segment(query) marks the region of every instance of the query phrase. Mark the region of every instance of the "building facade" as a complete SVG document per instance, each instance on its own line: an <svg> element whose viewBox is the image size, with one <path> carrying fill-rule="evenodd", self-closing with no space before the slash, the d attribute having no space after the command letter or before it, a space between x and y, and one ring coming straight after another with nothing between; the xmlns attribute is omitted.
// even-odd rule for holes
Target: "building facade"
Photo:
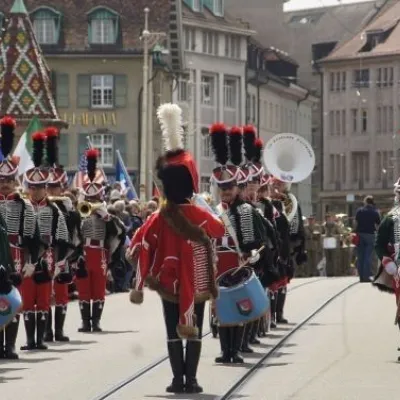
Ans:
<svg viewBox="0 0 400 400"><path fill-rule="evenodd" d="M210 125L221 120L229 126L245 124L247 39L253 32L245 25L231 18L224 13L224 1L212 0L182 0L182 17L184 56L184 72L176 81L174 87L173 100L182 106L187 127L187 146L194 154L199 166L200 174L200 186L202 191L208 191L211 174L215 165L210 146L208 131Z"/></svg>
<svg viewBox="0 0 400 400"><path fill-rule="evenodd" d="M104 0L93 0L80 3L76 2L25 0L36 39L41 48L50 71L53 94L60 117L68 123L69 127L61 131L60 162L72 173L78 168L80 156L87 146L89 136L92 145L100 151L100 163L111 180L114 176L116 156L114 151L119 150L136 184L140 161L140 149L142 114L143 70L143 45L140 38L145 19L144 10L148 3L144 0L124 1ZM153 137L152 122L158 103L171 100L172 78L173 67L180 69L181 55L176 44L177 28L171 31L171 26L177 26L177 14L174 7L174 1L169 2L153 0L148 19L150 32L164 32L160 41L150 44L149 69L149 130L152 142L158 143L147 159L147 170L152 171L154 158L159 150L160 138ZM159 54L155 55L151 51L155 44L175 47L165 62L169 65L169 71L161 65ZM0 24L6 18L14 0L3 0L0 5Z"/></svg>
<svg viewBox="0 0 400 400"><path fill-rule="evenodd" d="M400 4L396 2L377 16L374 20L347 42L340 46L323 60L324 87L324 172L323 191L321 194L324 210L344 211L347 207L352 213L353 202L360 203L364 195L373 194L377 204L381 209L389 208L393 203L393 184L400 175L400 138L399 134L400 114L400 100L398 95L400 82L400 28L397 23L400 16Z"/></svg>
<svg viewBox="0 0 400 400"><path fill-rule="evenodd" d="M312 130L312 109L318 104L319 99L312 95L309 90L293 83L288 79L278 75L292 74L296 75L297 64L285 54L275 49L268 48L264 49L257 41L251 40L248 46L248 79L247 122L255 125L258 129L259 136L265 143L275 135L282 133L295 133L303 137L311 144ZM311 175L304 181L292 185L292 191L298 198L304 215L310 215L312 211L312 198Z"/></svg>

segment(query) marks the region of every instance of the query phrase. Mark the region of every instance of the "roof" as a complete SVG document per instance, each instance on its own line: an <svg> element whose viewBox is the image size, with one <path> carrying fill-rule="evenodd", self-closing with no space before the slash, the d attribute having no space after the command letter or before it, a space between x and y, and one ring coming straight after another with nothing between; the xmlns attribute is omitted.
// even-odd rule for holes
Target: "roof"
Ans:
<svg viewBox="0 0 400 400"><path fill-rule="evenodd" d="M215 24L223 28L234 28L244 30L249 30L250 35L250 29L249 24L242 22L240 19L232 17L229 13L225 12L223 16L217 16L212 13L206 6L203 6L201 12L197 12L191 9L186 3L182 2L183 5L182 10L182 16L187 20L192 20L197 22L201 21L206 23Z"/></svg>
<svg viewBox="0 0 400 400"><path fill-rule="evenodd" d="M149 30L153 32L162 32L169 33L169 28L172 2L164 0L25 0L26 7L30 13L40 7L50 7L61 14L61 31L59 43L56 45L42 46L45 53L116 53L140 53L142 49L142 43L140 39L141 32L144 26L144 10L146 6L150 9L149 18ZM91 46L88 42L88 13L97 7L104 7L112 10L118 15L119 27L119 34L116 45L102 45ZM15 0L0 0L0 13L7 15Z"/></svg>
<svg viewBox="0 0 400 400"><path fill-rule="evenodd" d="M351 59L369 58L385 56L389 55L400 54L400 2L395 1L383 10L375 19L359 30L348 40L340 45L327 57L323 61L327 62L332 61ZM364 47L369 39L369 33L386 33L386 37L378 44L369 51Z"/></svg>
<svg viewBox="0 0 400 400"><path fill-rule="evenodd" d="M0 115L10 115L19 120L29 120L36 114L40 119L55 122L60 120L55 104L51 89L51 85L49 77L49 70L42 56L41 50L35 39L31 23L24 7L23 0L16 0L4 28L3 38L0 42Z"/></svg>

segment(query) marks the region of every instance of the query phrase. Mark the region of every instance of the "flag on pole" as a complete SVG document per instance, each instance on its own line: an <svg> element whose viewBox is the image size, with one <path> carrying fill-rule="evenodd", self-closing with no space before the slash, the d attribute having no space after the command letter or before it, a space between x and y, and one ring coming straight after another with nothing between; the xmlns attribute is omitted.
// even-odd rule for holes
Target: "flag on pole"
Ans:
<svg viewBox="0 0 400 400"><path fill-rule="evenodd" d="M126 191L126 196L128 200L133 200L138 199L138 196L130 177L127 171L119 150L116 150L117 159L116 162L116 181L120 182L123 191Z"/></svg>
<svg viewBox="0 0 400 400"><path fill-rule="evenodd" d="M41 131L43 127L40 121L36 115L31 120L28 126L23 134L19 140L15 150L13 156L18 158L19 160L18 175L22 175L29 169L34 167L34 164L32 160L32 135L34 132Z"/></svg>
<svg viewBox="0 0 400 400"><path fill-rule="evenodd" d="M91 149L92 147L91 141L89 136L87 136L87 145L84 152L81 156L78 168L78 172L75 175L73 181L73 187L76 188L81 188L83 183L83 178L87 171L87 157L86 155L87 151Z"/></svg>
<svg viewBox="0 0 400 400"><path fill-rule="evenodd" d="M161 196L160 190L159 189L156 183L153 180L153 186L152 197L155 197L160 198Z"/></svg>

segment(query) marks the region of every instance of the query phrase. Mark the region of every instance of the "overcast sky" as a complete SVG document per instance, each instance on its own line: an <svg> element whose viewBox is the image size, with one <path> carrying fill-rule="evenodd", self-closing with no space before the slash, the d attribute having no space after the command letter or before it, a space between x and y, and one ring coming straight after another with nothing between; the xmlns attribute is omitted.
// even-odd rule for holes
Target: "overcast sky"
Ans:
<svg viewBox="0 0 400 400"><path fill-rule="evenodd" d="M304 9L324 6L344 4L345 3L353 3L369 1L369 0L292 0L285 4L285 10L291 10Z"/></svg>

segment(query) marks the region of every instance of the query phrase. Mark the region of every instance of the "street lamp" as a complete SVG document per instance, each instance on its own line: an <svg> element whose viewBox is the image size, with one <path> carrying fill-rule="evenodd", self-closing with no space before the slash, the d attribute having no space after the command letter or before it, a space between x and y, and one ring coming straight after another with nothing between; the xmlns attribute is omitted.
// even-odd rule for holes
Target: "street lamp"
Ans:
<svg viewBox="0 0 400 400"><path fill-rule="evenodd" d="M144 10L145 23L141 38L143 42L143 86L142 107L141 142L140 173L140 199L144 201L146 200L147 188L148 183L146 180L146 170L148 145L148 131L147 133L148 125L148 92L149 70L149 49L156 45L161 40L167 36L164 32L149 32L148 20L150 9L146 7Z"/></svg>

